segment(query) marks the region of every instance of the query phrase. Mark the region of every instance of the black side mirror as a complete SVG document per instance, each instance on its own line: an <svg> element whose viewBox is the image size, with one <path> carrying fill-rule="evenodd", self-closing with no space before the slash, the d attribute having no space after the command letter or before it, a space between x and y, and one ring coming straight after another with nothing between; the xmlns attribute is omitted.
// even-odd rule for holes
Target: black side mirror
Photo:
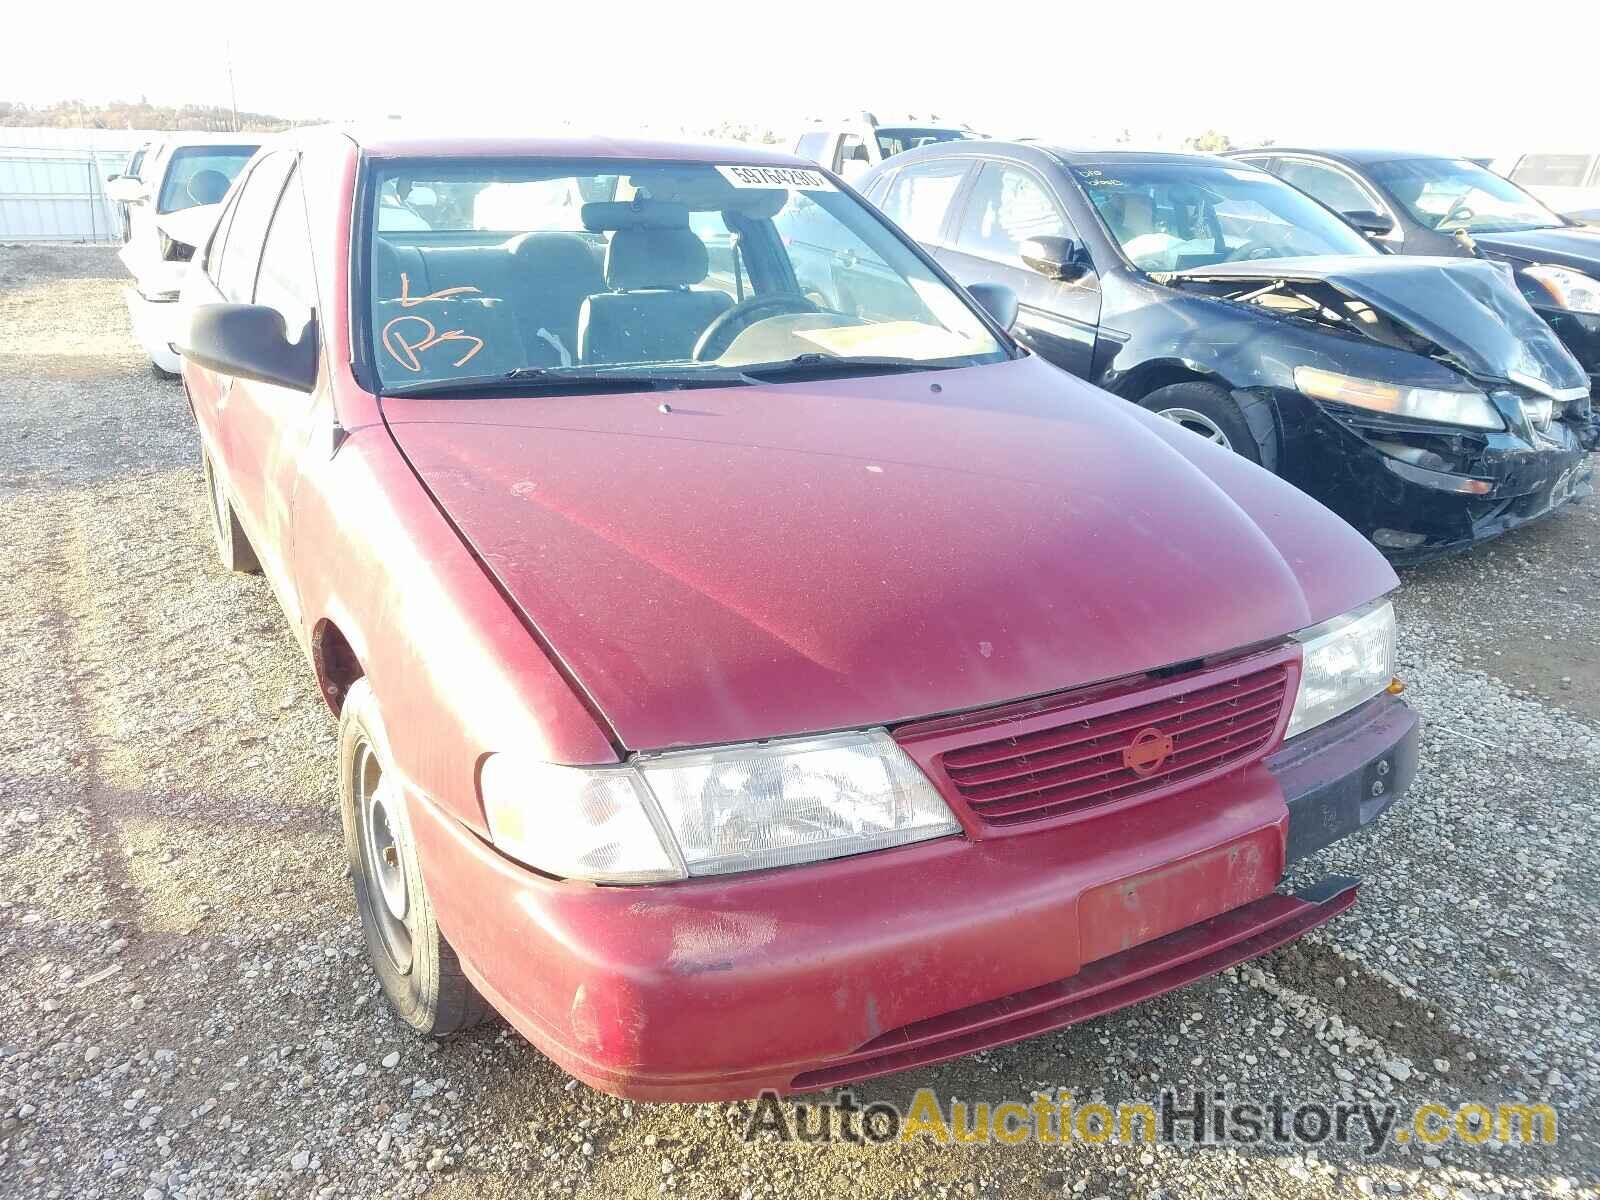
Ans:
<svg viewBox="0 0 1600 1200"><path fill-rule="evenodd" d="M1083 251L1073 239L1060 236L1041 236L1025 240L1019 250L1020 257L1027 267L1049 279L1064 282L1072 282L1084 277L1090 270Z"/></svg>
<svg viewBox="0 0 1600 1200"><path fill-rule="evenodd" d="M967 287L969 294L1001 327L1009 331L1015 323L1018 315L1018 299L1016 293L1005 285L990 283L974 283Z"/></svg>
<svg viewBox="0 0 1600 1200"><path fill-rule="evenodd" d="M1364 234L1371 236L1383 236L1392 232L1395 224L1390 216L1370 210L1351 210L1341 213L1345 221Z"/></svg>
<svg viewBox="0 0 1600 1200"><path fill-rule="evenodd" d="M195 307L183 355L198 365L226 375L263 382L307 393L314 391L318 370L318 332L315 319L309 320L297 343L289 343L283 318L277 310L264 305L211 304Z"/></svg>

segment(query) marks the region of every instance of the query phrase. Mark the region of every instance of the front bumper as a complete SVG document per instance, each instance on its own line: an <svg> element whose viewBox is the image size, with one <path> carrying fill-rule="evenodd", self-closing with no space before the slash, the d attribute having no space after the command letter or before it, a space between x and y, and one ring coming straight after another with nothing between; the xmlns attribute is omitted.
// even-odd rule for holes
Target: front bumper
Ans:
<svg viewBox="0 0 1600 1200"><path fill-rule="evenodd" d="M1415 761L1416 719L1399 699L1383 696L1342 719L1298 737L1290 750L1212 783L1070 825L984 841L955 837L825 863L661 886L603 887L542 877L506 859L420 794L410 793L411 824L439 924L477 987L506 1018L560 1066L603 1092L647 1100L725 1100L822 1087L939 1061L1060 1028L1170 990L1289 941L1353 904L1356 881L1346 879L1295 897L1274 891L1291 859L1375 818L1382 807L1357 803L1378 760L1389 758L1390 798L1402 791Z"/></svg>
<svg viewBox="0 0 1600 1200"><path fill-rule="evenodd" d="M1589 421L1554 421L1546 431L1480 433L1322 406L1292 391L1274 393L1285 434L1279 472L1314 496L1372 540L1392 562L1403 565L1458 551L1534 521L1593 492L1593 471L1584 441ZM1398 447L1426 457L1410 462L1393 452Z"/></svg>
<svg viewBox="0 0 1600 1200"><path fill-rule="evenodd" d="M177 299L153 299L144 295L135 287L126 287L124 295L135 337L156 366L170 373L179 373L181 366L181 358L175 347L183 331L183 307Z"/></svg>

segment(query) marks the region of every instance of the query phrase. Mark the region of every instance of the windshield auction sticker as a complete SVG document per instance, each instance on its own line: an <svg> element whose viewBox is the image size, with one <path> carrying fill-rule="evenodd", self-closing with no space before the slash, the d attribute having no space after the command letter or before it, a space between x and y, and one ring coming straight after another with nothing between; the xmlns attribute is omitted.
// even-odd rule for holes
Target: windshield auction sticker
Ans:
<svg viewBox="0 0 1600 1200"><path fill-rule="evenodd" d="M717 171L734 187L769 189L777 187L816 191L833 191L838 189L820 171L790 167L745 165L730 166L716 166Z"/></svg>

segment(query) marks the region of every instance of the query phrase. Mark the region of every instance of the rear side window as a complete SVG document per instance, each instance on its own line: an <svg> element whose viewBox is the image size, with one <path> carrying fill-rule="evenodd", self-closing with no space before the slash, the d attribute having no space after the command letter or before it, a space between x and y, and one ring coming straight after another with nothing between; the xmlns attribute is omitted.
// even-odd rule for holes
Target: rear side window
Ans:
<svg viewBox="0 0 1600 1200"><path fill-rule="evenodd" d="M183 146L174 151L169 160L161 184L157 207L158 213L169 213L201 205L220 203L231 184L258 148L252 145Z"/></svg>
<svg viewBox="0 0 1600 1200"><path fill-rule="evenodd" d="M1326 165L1304 160L1282 159L1274 172L1286 181L1338 212L1381 211L1375 198L1344 172Z"/></svg>
<svg viewBox="0 0 1600 1200"><path fill-rule="evenodd" d="M826 150L830 134L825 131L814 131L803 134L799 139L796 152L799 155L820 163Z"/></svg>
<svg viewBox="0 0 1600 1200"><path fill-rule="evenodd" d="M254 296L255 303L273 307L283 316L290 341L298 342L312 315L316 295L304 200L299 175L295 172L284 190L266 237Z"/></svg>
<svg viewBox="0 0 1600 1200"><path fill-rule="evenodd" d="M939 240L950 205L966 172L966 160L957 160L914 165L903 168L895 178L881 206L885 214L918 242L935 242Z"/></svg>
<svg viewBox="0 0 1600 1200"><path fill-rule="evenodd" d="M1586 155L1560 154L1534 154L1522 157L1511 175L1512 181L1525 186L1550 186L1583 187L1593 157Z"/></svg>
<svg viewBox="0 0 1600 1200"><path fill-rule="evenodd" d="M250 303L253 297L257 270L267 229L293 161L288 153L277 152L267 156L249 173L236 203L223 248L218 285L226 300L233 303Z"/></svg>
<svg viewBox="0 0 1600 1200"><path fill-rule="evenodd" d="M1061 209L1042 181L1030 172L1012 165L990 162L982 166L956 239L956 248L965 252L1021 266L1019 251L1022 241L1039 236L1073 236L1072 229Z"/></svg>

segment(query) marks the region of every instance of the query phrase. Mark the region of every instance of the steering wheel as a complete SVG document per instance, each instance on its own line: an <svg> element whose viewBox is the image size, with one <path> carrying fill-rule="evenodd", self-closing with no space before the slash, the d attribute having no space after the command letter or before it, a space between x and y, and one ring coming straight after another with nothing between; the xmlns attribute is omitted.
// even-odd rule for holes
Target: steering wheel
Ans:
<svg viewBox="0 0 1600 1200"><path fill-rule="evenodd" d="M1445 215L1434 228L1441 231L1444 227L1454 220L1461 219L1469 224L1476 214L1471 208L1466 205L1466 196L1464 195L1457 199Z"/></svg>
<svg viewBox="0 0 1600 1200"><path fill-rule="evenodd" d="M1281 248L1267 241L1258 239L1247 243L1228 256L1228 261L1250 261L1275 258L1284 256Z"/></svg>
<svg viewBox="0 0 1600 1200"><path fill-rule="evenodd" d="M816 304L804 296L794 293L778 293L766 295L753 295L738 303L715 318L699 336L692 353L692 360L698 362L714 361L726 351L738 334L759 320L788 313L803 314L821 311Z"/></svg>

